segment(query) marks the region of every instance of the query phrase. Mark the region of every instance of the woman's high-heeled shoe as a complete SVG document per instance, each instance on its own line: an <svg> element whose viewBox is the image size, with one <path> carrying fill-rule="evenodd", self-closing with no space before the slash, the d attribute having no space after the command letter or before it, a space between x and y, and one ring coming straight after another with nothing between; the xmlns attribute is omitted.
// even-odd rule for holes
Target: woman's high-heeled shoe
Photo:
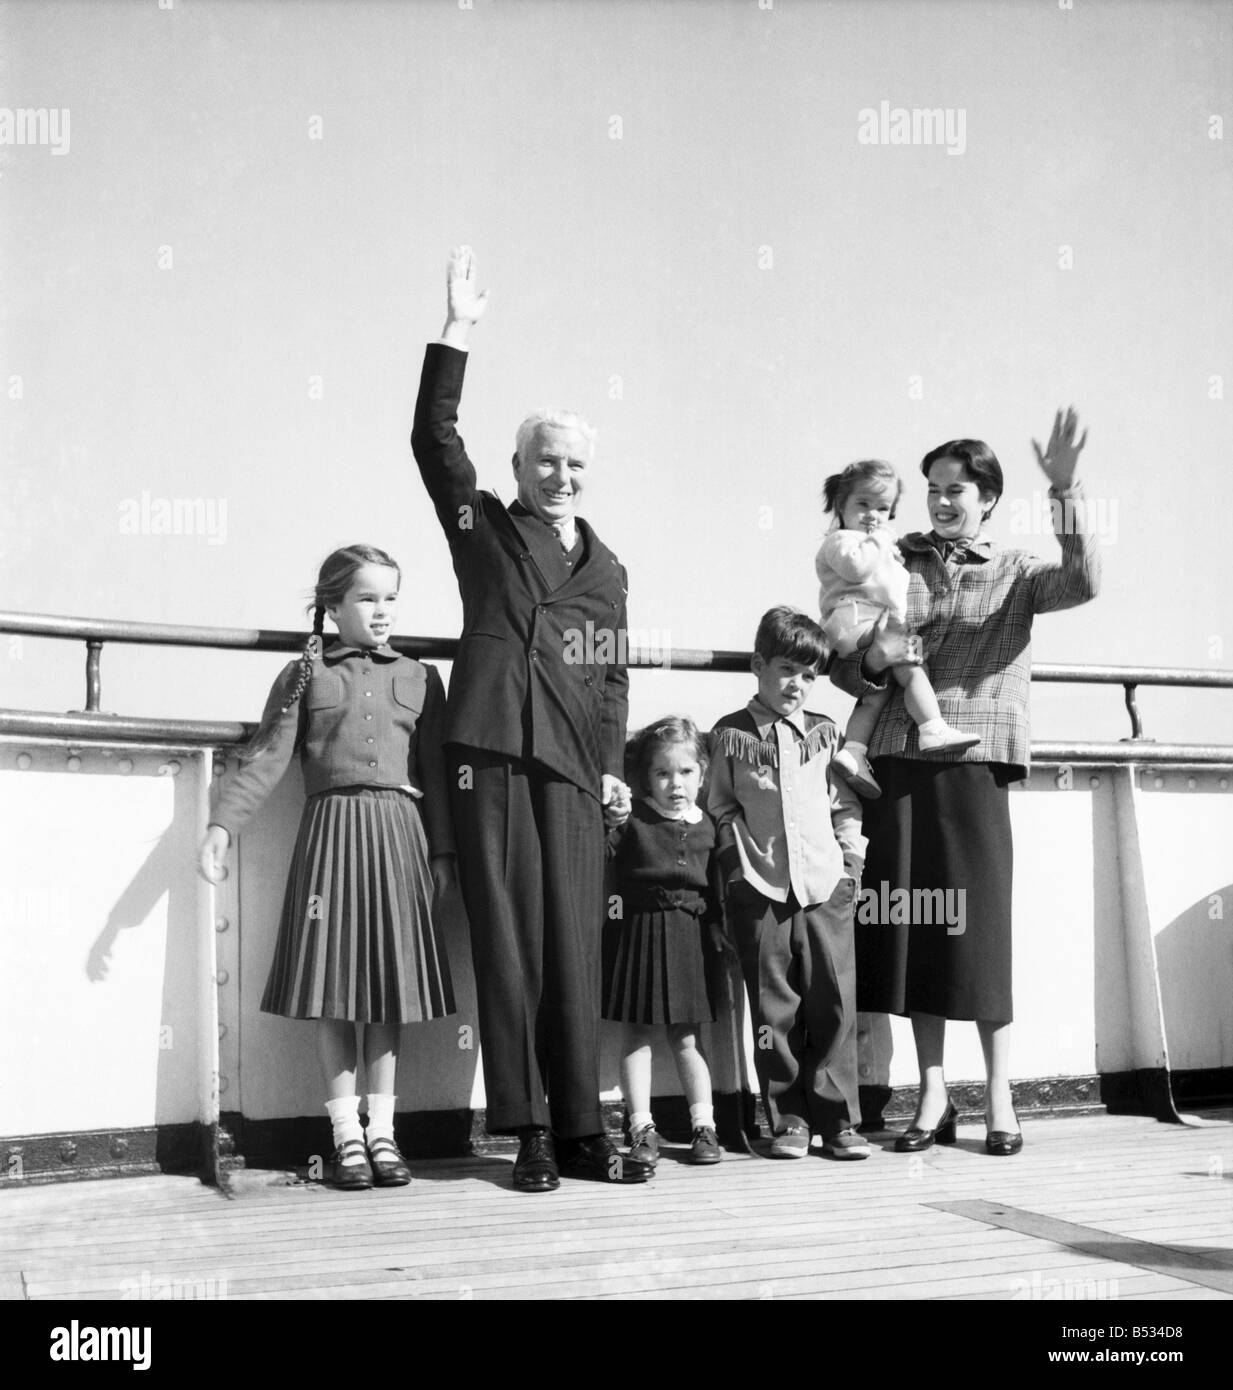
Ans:
<svg viewBox="0 0 1233 1390"><path fill-rule="evenodd" d="M894 1146L895 1152L906 1153L923 1152L935 1144L949 1145L957 1142L956 1130L957 1112L952 1100L948 1097L946 1107L936 1127L927 1130L915 1127L910 1128L897 1138Z"/></svg>
<svg viewBox="0 0 1233 1390"><path fill-rule="evenodd" d="M987 1130L985 1145L986 1153L993 1156L1012 1156L1020 1152L1023 1147L1023 1139L1022 1132L993 1131ZM1015 1119L1018 1124L1018 1117L1016 1112ZM988 1127L988 1118L985 1123Z"/></svg>

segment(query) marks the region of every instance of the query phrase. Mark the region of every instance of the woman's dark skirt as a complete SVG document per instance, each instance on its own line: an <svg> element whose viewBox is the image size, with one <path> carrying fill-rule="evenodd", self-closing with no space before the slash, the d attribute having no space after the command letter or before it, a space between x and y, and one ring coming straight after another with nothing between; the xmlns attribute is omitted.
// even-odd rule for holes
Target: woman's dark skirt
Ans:
<svg viewBox="0 0 1233 1390"><path fill-rule="evenodd" d="M262 1011L299 1019L321 1018L400 1024L439 1018L455 1011L448 959L432 923L433 884L419 805L413 797L399 790L357 787L327 792L307 800L288 878L275 953L261 1006Z"/></svg>
<svg viewBox="0 0 1233 1390"><path fill-rule="evenodd" d="M1012 846L1008 792L1013 771L1002 764L936 762L880 757L872 763L883 794L879 800L863 803L868 853L856 915L858 1009L902 1015L920 1012L957 1020L1012 1021L1011 954Z"/></svg>
<svg viewBox="0 0 1233 1390"><path fill-rule="evenodd" d="M714 953L706 950L707 931L699 917L676 907L663 910L636 911L623 921L605 923L603 939L603 1018L614 1021L656 1025L677 1024L716 1020L714 972L707 963Z"/></svg>

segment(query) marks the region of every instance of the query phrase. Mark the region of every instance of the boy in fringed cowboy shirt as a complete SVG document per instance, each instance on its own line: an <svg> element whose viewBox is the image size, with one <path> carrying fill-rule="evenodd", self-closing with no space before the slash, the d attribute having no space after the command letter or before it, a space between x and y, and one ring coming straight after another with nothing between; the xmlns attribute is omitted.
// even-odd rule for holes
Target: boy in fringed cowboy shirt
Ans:
<svg viewBox="0 0 1233 1390"><path fill-rule="evenodd" d="M759 691L745 708L719 720L713 732L708 808L718 827L718 860L728 924L741 965L753 1015L756 1066L766 1112L773 1128L772 1157L805 1157L813 1134L821 1136L823 1152L838 1159L866 1158L872 1149L859 1135L853 918L865 850L859 801L830 768L839 737L834 721L802 708L828 652L819 625L792 608L769 609L759 624L752 663Z"/></svg>

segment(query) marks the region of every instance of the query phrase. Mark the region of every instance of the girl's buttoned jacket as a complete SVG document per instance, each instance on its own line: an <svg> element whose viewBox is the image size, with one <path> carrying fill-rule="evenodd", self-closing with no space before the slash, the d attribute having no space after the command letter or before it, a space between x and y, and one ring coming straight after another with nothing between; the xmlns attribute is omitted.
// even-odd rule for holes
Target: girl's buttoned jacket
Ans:
<svg viewBox="0 0 1233 1390"><path fill-rule="evenodd" d="M297 682L301 663L292 661L274 682L254 745L264 750L244 757L239 771L227 779L211 819L234 837L282 778L296 750L300 752L307 796L344 787L365 786L402 789L421 800L430 854L454 852L446 792L443 745L445 701L443 686L437 669L386 648L364 649L336 643L313 661L310 679L299 701L283 712L281 708Z"/></svg>

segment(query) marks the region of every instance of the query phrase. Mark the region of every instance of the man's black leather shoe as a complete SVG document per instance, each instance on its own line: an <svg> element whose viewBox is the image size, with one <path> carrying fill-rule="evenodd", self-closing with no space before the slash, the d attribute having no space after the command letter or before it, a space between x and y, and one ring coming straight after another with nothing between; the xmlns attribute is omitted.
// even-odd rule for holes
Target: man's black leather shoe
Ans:
<svg viewBox="0 0 1233 1390"><path fill-rule="evenodd" d="M545 1192L559 1188L559 1177L552 1136L547 1129L539 1128L528 1128L520 1132L520 1149L513 1168L513 1185L516 1191Z"/></svg>
<svg viewBox="0 0 1233 1390"><path fill-rule="evenodd" d="M626 1184L645 1182L652 1177L655 1167L645 1161L622 1154L614 1141L605 1134L560 1141L559 1169L566 1176L610 1183Z"/></svg>

